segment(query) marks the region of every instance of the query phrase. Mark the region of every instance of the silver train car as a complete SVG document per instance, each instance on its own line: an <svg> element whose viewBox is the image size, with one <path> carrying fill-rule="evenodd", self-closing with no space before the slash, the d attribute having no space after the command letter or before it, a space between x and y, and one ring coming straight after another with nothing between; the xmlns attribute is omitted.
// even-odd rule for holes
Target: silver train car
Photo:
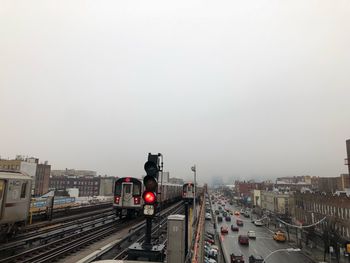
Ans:
<svg viewBox="0 0 350 263"><path fill-rule="evenodd" d="M31 185L32 181L31 177L20 172L0 170L0 239L10 238L15 235L19 228L23 227L26 223L28 218L30 206L31 194Z"/></svg>
<svg viewBox="0 0 350 263"><path fill-rule="evenodd" d="M142 196L143 190L143 184L141 180L133 177L124 177L118 179L115 183L114 194L113 207L115 211L117 216L121 217L125 216L129 217L133 217L142 215L143 201ZM161 186L159 182L158 187L158 193L157 198L158 206L181 199L182 189L181 185L165 183Z"/></svg>
<svg viewBox="0 0 350 263"><path fill-rule="evenodd" d="M182 198L190 203L192 203L194 198L195 193L194 192L194 183L190 182L186 183L182 186ZM196 186L196 201L203 192L203 188L202 186L198 186L198 183Z"/></svg>

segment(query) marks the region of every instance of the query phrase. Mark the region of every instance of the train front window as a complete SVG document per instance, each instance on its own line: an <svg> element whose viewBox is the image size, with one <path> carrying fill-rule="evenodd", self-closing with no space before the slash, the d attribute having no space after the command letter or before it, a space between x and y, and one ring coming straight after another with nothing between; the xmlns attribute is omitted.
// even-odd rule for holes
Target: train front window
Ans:
<svg viewBox="0 0 350 263"><path fill-rule="evenodd" d="M138 196L141 195L141 189L140 184L134 184L133 187L133 194L134 196Z"/></svg>
<svg viewBox="0 0 350 263"><path fill-rule="evenodd" d="M120 184L116 184L115 189L115 195L119 195L120 197L121 193L121 184L119 183Z"/></svg>
<svg viewBox="0 0 350 263"><path fill-rule="evenodd" d="M126 194L130 194L131 192L131 184L124 184L124 193Z"/></svg>

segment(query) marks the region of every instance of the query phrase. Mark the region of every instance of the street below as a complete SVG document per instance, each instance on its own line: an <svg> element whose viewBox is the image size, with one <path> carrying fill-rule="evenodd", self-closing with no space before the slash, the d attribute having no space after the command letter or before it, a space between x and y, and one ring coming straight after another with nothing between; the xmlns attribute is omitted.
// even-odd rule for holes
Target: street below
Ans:
<svg viewBox="0 0 350 263"><path fill-rule="evenodd" d="M292 252L284 251L279 251L269 256L272 252L280 249L295 248L286 242L278 242L273 239L274 232L263 226L255 226L251 217L247 218L242 215L233 215L227 214L231 217L231 221L226 221L224 216L222 222L218 222L217 219L218 215L215 215L215 210L219 210L219 206L216 202L212 207L217 225L217 230L221 239L223 247L223 251L226 262L230 263L230 256L233 252L236 255L243 255L245 262L249 262L249 256L253 255L256 256L261 256L265 259L268 255L267 263L279 263L283 262L294 263L313 263L313 260L301 252L291 251ZM249 239L249 245L240 245L238 241L238 235L246 235L249 230L255 231L256 235L256 239ZM220 205L223 209L227 209L232 212L236 211L240 211L241 207L231 205L226 202L225 205ZM239 231L231 231L231 225L237 226L236 221L238 219L243 221L243 226L238 226ZM222 226L226 226L228 226L228 234L221 234L220 230ZM221 212L219 216L223 216ZM256 220L255 215L252 215Z"/></svg>

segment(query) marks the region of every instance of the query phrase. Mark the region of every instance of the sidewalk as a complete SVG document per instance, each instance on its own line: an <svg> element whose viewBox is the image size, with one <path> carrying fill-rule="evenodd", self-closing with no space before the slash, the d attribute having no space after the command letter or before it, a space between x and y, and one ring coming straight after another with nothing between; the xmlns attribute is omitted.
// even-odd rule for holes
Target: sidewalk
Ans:
<svg viewBox="0 0 350 263"><path fill-rule="evenodd" d="M322 244L314 244L310 241L307 247L305 244L305 240L302 240L302 251L301 251L304 255L313 260L316 262L330 262L329 254L326 254L326 258L324 261L324 253ZM297 247L297 238L296 233L294 228L293 230L291 230L289 235L291 240L287 243L292 247ZM347 257L345 257L341 252L340 255L339 263L349 263L350 259ZM277 228L272 224L270 224L268 228L269 229L273 231L280 229L281 228ZM336 263L338 263L334 255L331 260L331 262Z"/></svg>

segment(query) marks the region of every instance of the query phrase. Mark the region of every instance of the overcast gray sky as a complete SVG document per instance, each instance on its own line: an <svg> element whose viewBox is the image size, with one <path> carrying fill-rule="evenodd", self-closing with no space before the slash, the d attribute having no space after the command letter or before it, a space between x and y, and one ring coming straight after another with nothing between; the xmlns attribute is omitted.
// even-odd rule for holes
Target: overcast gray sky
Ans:
<svg viewBox="0 0 350 263"><path fill-rule="evenodd" d="M71 168L96 170L100 173L117 176L140 176L148 152L163 153L165 166L172 176L186 178L191 176L190 165L197 163L198 177L210 182L213 177L221 177L226 180L295 175L336 176L347 171L344 160L346 154L345 140L350 138L350 4L348 0L327 1L323 0L179 1L2 1L0 5L0 116L1 123L0 152L2 158L13 157L17 154L35 156L52 164L52 169Z"/></svg>

